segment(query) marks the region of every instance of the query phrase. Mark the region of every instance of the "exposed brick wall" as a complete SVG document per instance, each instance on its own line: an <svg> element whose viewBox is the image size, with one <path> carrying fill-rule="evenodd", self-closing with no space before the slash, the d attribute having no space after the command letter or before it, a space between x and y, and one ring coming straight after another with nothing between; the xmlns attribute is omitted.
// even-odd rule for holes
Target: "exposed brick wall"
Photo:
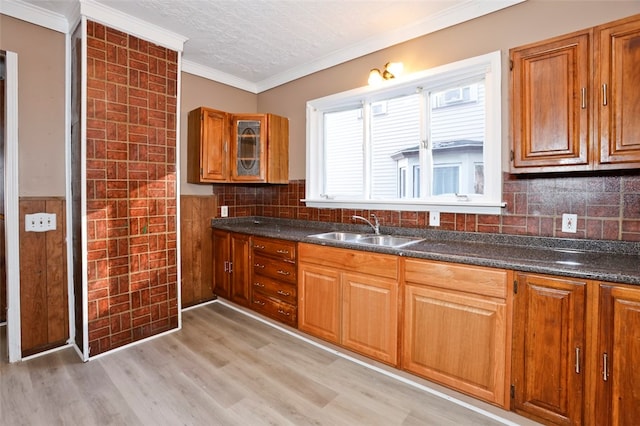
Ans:
<svg viewBox="0 0 640 426"><path fill-rule="evenodd" d="M89 340L91 356L160 332L177 327L176 170L177 52L164 48L93 22L88 22L87 29L87 176L88 290Z"/></svg>
<svg viewBox="0 0 640 426"><path fill-rule="evenodd" d="M633 241L640 241L640 173L633 171L613 176L585 176L516 177L505 173L503 179L503 199L507 204L503 215L486 215L442 213L440 229L459 231L557 237ZM287 185L261 186L217 184L213 186L213 193L218 197L218 205L228 205L230 216L248 216L252 215L344 223L352 223L351 216L355 214L367 216L371 213L377 214L383 225L428 228L428 212L377 211L344 209L319 209L306 207L300 200L305 196L305 181L292 181ZM578 214L577 233L569 234L561 232L561 217L564 212Z"/></svg>

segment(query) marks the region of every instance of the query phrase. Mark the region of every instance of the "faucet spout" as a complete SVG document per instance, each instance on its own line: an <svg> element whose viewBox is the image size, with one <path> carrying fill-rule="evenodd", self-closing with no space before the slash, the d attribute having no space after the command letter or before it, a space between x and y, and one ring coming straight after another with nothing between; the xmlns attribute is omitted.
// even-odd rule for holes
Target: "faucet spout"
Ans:
<svg viewBox="0 0 640 426"><path fill-rule="evenodd" d="M371 214L375 222L375 225L369 220L361 216L355 215L352 216L353 221L354 220L358 219L363 221L372 227L376 235L380 235L380 226L379 221L376 215L375 214Z"/></svg>

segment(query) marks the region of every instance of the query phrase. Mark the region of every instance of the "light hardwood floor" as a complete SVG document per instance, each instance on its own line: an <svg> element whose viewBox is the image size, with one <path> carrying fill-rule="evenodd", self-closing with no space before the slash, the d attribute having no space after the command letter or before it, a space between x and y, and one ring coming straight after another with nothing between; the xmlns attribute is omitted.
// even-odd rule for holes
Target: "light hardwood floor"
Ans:
<svg viewBox="0 0 640 426"><path fill-rule="evenodd" d="M111 353L83 364L74 350L69 348L14 364L0 363L0 424L6 425L489 425L505 423L478 413L322 349L219 303L214 303L183 312L182 330ZM444 392L493 413L511 424L535 424L518 416L449 391ZM436 385L414 378L418 385L443 390ZM373 364L406 378L414 377L377 364Z"/></svg>

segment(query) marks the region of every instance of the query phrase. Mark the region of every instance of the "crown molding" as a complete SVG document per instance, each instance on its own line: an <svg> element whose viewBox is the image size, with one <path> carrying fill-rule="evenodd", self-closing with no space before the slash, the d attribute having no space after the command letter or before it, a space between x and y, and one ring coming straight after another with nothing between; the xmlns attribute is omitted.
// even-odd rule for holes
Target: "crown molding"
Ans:
<svg viewBox="0 0 640 426"><path fill-rule="evenodd" d="M273 76L256 83L258 93L262 92L305 76L369 54L437 31L521 3L527 0L508 0L480 1L468 0L463 3L445 10L438 14L429 17L412 25L372 37L359 43L320 58L314 61Z"/></svg>
<svg viewBox="0 0 640 426"><path fill-rule="evenodd" d="M256 94L258 93L258 89L256 83L245 80L232 75L183 58L182 65L182 71L237 88Z"/></svg>
<svg viewBox="0 0 640 426"><path fill-rule="evenodd" d="M163 28L149 23L145 21L131 16L91 0L80 0L80 13L89 19L106 25L113 28L179 52L183 52L184 44L188 39L188 37L169 31Z"/></svg>
<svg viewBox="0 0 640 426"><path fill-rule="evenodd" d="M69 32L69 22L65 16L61 14L53 12L38 6L18 0L2 0L0 3L0 13L9 16L65 34Z"/></svg>

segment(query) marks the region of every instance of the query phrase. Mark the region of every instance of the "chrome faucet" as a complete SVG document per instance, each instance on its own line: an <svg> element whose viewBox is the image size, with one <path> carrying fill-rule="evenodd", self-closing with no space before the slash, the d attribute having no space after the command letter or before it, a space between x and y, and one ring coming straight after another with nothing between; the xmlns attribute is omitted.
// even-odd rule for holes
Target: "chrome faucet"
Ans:
<svg viewBox="0 0 640 426"><path fill-rule="evenodd" d="M353 220L359 219L365 222L372 227L376 235L380 235L380 226L379 221L376 215L375 214L371 214L375 222L375 225L369 220L361 216L355 215L351 216Z"/></svg>

